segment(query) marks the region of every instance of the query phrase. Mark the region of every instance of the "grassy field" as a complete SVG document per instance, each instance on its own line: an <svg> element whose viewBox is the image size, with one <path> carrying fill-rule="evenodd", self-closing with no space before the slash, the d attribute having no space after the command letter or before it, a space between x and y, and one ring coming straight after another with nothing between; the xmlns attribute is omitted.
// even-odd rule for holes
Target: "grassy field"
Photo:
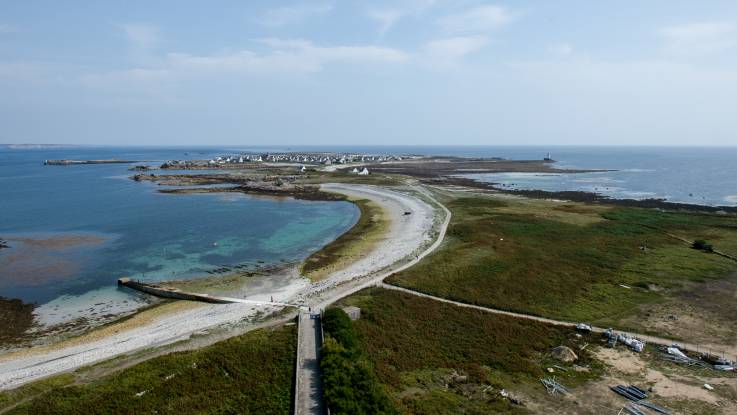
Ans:
<svg viewBox="0 0 737 415"><path fill-rule="evenodd" d="M335 270L340 269L361 258L363 254L383 238L389 222L380 206L368 200L362 199L360 200L351 200L360 208L360 217L354 226L338 238L310 256L302 263L301 274L316 282L325 277Z"/></svg>
<svg viewBox="0 0 737 415"><path fill-rule="evenodd" d="M578 365L587 370L556 373L557 379L571 388L601 375L602 366L578 349L582 342L592 341L586 338L578 339L571 330L561 329L538 323L489 314L389 290L369 289L360 292L342 301L341 305L354 305L363 309L361 318L353 323L378 375L400 412L410 414L433 414L460 413L475 414L498 413L528 413L526 407L513 404L499 394L503 388L524 402L534 395L535 399L545 399L544 389L539 384L539 378L545 376L547 368L554 364L569 366L552 360L548 352L558 345L568 345L579 353Z"/></svg>
<svg viewBox="0 0 737 415"><path fill-rule="evenodd" d="M33 383L13 391L0 394L0 412L11 414L127 414L149 413L170 414L216 413L261 414L288 414L290 410L294 361L296 350L296 331L293 326L274 329L261 329L196 351L175 353L158 357L92 381L82 383L83 374L68 374Z"/></svg>
<svg viewBox="0 0 737 415"><path fill-rule="evenodd" d="M705 283L716 281L734 274L737 263L719 256L692 249L689 245L672 237L668 233L689 239L706 239L717 248L733 254L737 253L737 217L724 215L668 212L635 208L612 207L503 197L463 197L446 199L446 204L454 215L442 248L418 265L391 277L390 283L465 302L548 317L605 324L614 324L635 313L642 304L658 303Z"/></svg>

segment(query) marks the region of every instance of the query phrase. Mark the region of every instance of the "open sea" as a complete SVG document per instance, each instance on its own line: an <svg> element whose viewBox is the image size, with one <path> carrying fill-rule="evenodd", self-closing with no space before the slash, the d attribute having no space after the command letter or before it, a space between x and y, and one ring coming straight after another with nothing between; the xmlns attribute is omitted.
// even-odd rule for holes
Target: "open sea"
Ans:
<svg viewBox="0 0 737 415"><path fill-rule="evenodd" d="M471 175L476 179L522 189L590 191L616 198L658 198L684 203L737 206L737 148L653 147L615 147L383 146L294 146L252 147L246 146L157 148L109 147L15 148L0 146L0 239L6 239L12 248L0 250L0 296L53 307L84 310L89 306L115 301L137 307L144 299L129 290L116 288L116 279L125 276L151 281L199 277L223 265L273 265L301 260L351 227L358 218L358 209L348 202L322 202L256 197L238 194L169 195L157 193L155 184L132 182L128 164L61 166L43 166L44 159L119 159L144 160L153 166L170 159L202 159L245 151L328 151L385 154L413 154L522 159L541 159L549 152L559 168L612 169L601 173L567 174L506 173Z"/></svg>

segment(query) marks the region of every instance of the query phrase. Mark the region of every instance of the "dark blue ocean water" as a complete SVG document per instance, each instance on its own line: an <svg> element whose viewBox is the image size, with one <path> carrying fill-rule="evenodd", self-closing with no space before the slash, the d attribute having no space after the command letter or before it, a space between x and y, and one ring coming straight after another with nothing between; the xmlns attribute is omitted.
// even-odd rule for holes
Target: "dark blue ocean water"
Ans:
<svg viewBox="0 0 737 415"><path fill-rule="evenodd" d="M306 147L305 149L319 150L459 156L470 157L500 157L510 159L541 159L549 152L557 162L553 166L561 168L597 169L618 170L610 172L579 174L541 174L519 173L472 175L478 180L501 183L513 188L555 191L566 190L579 190L593 192L616 198L630 198L635 199L658 198L676 202L716 206L720 205L737 206L737 147L669 147L575 146L401 146L392 147L363 146L346 147ZM279 150L304 148L295 146L274 148ZM259 149L255 147L243 147L243 149Z"/></svg>
<svg viewBox="0 0 737 415"><path fill-rule="evenodd" d="M73 297L103 288L115 287L116 279L123 276L152 280L196 277L222 265L251 264L269 265L300 260L345 231L358 219L358 209L348 202L322 202L253 197L240 194L169 195L157 193L154 184L132 182L127 164L63 166L43 166L44 159L109 159L159 160L209 157L222 153L222 149L175 149L85 148L17 150L0 148L0 237L9 241L11 248L0 250L0 296L18 298L31 302L44 303L61 296Z"/></svg>

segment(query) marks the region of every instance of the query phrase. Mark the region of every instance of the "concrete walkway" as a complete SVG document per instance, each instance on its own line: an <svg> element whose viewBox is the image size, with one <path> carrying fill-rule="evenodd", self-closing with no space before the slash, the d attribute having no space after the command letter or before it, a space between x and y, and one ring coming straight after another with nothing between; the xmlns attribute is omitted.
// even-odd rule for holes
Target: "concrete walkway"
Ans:
<svg viewBox="0 0 737 415"><path fill-rule="evenodd" d="M322 392L319 363L319 355L322 344L322 336L319 315L303 311L298 316L298 344L296 377L295 404L295 415L322 415L326 413L322 398Z"/></svg>

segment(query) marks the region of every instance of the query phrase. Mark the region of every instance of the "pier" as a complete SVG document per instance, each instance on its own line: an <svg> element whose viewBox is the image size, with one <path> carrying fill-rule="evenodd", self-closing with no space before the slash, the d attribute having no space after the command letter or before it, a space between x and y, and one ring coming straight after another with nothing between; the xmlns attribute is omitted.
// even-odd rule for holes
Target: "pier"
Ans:
<svg viewBox="0 0 737 415"><path fill-rule="evenodd" d="M219 296L213 296L208 294L187 292L174 288L165 287L155 284L142 282L128 278L122 278L118 279L118 285L123 286L153 295L158 297L165 298L221 304L237 303L259 305L269 305L285 307L299 307L292 304L270 301L249 300Z"/></svg>
<svg viewBox="0 0 737 415"><path fill-rule="evenodd" d="M297 357L295 371L295 391L293 397L294 415L324 415L328 412L323 401L321 375L319 361L323 338L321 318L321 314L302 310L297 317L298 331Z"/></svg>

